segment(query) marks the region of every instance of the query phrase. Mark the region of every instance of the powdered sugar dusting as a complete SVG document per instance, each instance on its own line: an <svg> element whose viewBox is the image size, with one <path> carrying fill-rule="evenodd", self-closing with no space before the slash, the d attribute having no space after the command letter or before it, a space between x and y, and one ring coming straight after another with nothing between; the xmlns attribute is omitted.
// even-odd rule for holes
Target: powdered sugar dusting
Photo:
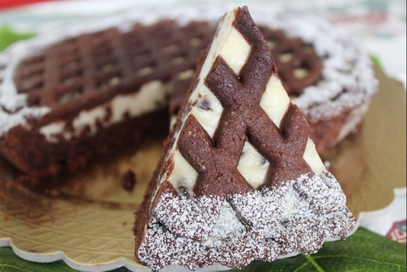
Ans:
<svg viewBox="0 0 407 272"><path fill-rule="evenodd" d="M218 197L209 197L203 196L199 198L192 198L190 199L184 196L175 196L171 194L165 194L160 198L160 202L156 206L153 212L155 217L173 233L177 235L182 236L196 240L201 241L208 239L209 234L218 220L219 215L222 204L222 200Z"/></svg>
<svg viewBox="0 0 407 272"><path fill-rule="evenodd" d="M321 177L311 173L302 175L295 180L287 181L270 188L262 188L243 195L239 194L229 196L222 202L215 196L211 202L210 197L182 198L167 193L163 198L162 205L155 206L154 215L148 226L144 242L138 250L137 254L141 260L154 270L173 264L181 265L193 270L197 267L207 266L217 263L230 267L243 267L253 260L261 260L272 261L281 256L298 253L313 253L320 249L324 241L328 240L344 238L352 231L355 225L355 220L346 207L346 197L335 179L326 169ZM207 220L216 224L203 224L201 219L190 221L196 214L195 210L187 207L183 214L186 221L182 224L202 225L201 228L194 227L199 233L203 228L209 235L203 240L201 235L189 233L187 235L173 232L168 225L180 225L181 216L167 216L173 214L174 206L178 206L182 202L183 206L195 207L200 202L210 205L205 209L219 210L214 217Z"/></svg>
<svg viewBox="0 0 407 272"><path fill-rule="evenodd" d="M231 206L228 201L224 200L220 212L219 217L207 241L205 241L205 245L211 247L215 246L219 246L222 244L222 240L230 237L234 237L238 238L244 236L246 232L246 226L239 220L237 215L235 211Z"/></svg>
<svg viewBox="0 0 407 272"><path fill-rule="evenodd" d="M0 136L1 136L14 126L26 123L26 119L32 117L40 117L47 113L51 109L44 107L31 108L27 107L26 96L25 94L17 93L14 83L14 71L21 59L23 59L31 49L27 49L27 44L17 43L15 46L0 54Z"/></svg>

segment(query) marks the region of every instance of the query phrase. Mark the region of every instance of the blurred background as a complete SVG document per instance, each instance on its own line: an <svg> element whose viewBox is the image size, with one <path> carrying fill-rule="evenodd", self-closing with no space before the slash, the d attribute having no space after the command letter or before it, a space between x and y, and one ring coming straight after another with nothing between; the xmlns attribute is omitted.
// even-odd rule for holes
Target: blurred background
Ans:
<svg viewBox="0 0 407 272"><path fill-rule="evenodd" d="M169 6L211 3L233 3L237 5L267 4L280 11L301 12L313 13L323 17L340 27L345 29L348 33L357 38L370 54L379 60L382 67L388 75L406 83L406 0L332 0L328 1L316 0L295 0L273 1L260 0L242 1L222 1L168 0L164 2L159 0L138 0L134 1L126 0L77 0L53 1L47 0L43 1L33 0L0 0L0 27L11 27L18 32L25 33L43 33L77 22L117 15L133 10L148 9ZM7 41L0 34L0 45Z"/></svg>

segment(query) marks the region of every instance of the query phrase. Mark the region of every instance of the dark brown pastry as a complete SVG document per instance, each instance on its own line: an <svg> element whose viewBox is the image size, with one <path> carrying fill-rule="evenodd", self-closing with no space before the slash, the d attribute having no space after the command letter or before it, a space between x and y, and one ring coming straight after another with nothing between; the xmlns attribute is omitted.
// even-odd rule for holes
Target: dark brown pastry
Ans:
<svg viewBox="0 0 407 272"><path fill-rule="evenodd" d="M235 268L242 268L253 260L273 261L278 257L301 252L309 254L316 252L326 240L345 238L355 227L355 219L346 207L346 198L336 180L325 168L310 137L311 129L298 107L291 103L278 75L276 66L269 48L258 27L254 23L246 7L234 9L222 17L211 44L200 64L187 100L179 113L177 122L172 133L168 138L164 154L150 183L143 203L137 213L134 230L136 243L135 257L154 271L170 265L180 265L192 270L201 267L217 264Z"/></svg>

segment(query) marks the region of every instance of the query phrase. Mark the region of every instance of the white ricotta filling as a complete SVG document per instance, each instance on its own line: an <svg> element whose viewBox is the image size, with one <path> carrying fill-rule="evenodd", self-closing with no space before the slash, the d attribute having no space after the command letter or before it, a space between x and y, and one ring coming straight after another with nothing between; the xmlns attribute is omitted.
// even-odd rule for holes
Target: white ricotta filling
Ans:
<svg viewBox="0 0 407 272"><path fill-rule="evenodd" d="M97 130L97 122L104 122L104 120L107 114L108 105L103 105L105 106L100 106L95 108L91 110L85 111L80 112L78 116L73 120L72 124L75 131L79 132L85 130L87 126L88 127L90 128L90 133L88 134L92 135L96 134Z"/></svg>
<svg viewBox="0 0 407 272"><path fill-rule="evenodd" d="M251 47L238 31L231 25L227 27L232 27L230 31L226 37L223 46L221 47L220 54L223 58L228 64L231 69L236 73L234 74L239 74L241 69L246 62L251 50ZM228 28L224 33L228 33L226 31L230 30Z"/></svg>
<svg viewBox="0 0 407 272"><path fill-rule="evenodd" d="M308 139L303 157L306 162L308 165L316 175L320 176L325 169L325 166L316 150L315 145L312 140L309 137Z"/></svg>
<svg viewBox="0 0 407 272"><path fill-rule="evenodd" d="M260 102L260 106L266 113L273 122L279 127L282 119L289 106L290 101L289 97L287 93L282 85L281 81L275 76L271 76L264 93ZM306 162L312 170L316 175L321 175L325 167L322 161L317 152L313 141L309 138L307 142L306 148L303 157Z"/></svg>
<svg viewBox="0 0 407 272"><path fill-rule="evenodd" d="M174 165L171 175L169 176L169 180L174 187L178 189L178 188L183 187L191 191L192 191L196 180L198 175L197 171L192 167L189 163L181 154L178 150L173 153L173 157Z"/></svg>
<svg viewBox="0 0 407 272"><path fill-rule="evenodd" d="M56 135L58 135L62 133L64 129L65 125L65 122L63 121L59 121L46 125L39 129L40 133L44 135L49 142L58 142L58 140L56 137Z"/></svg>
<svg viewBox="0 0 407 272"><path fill-rule="evenodd" d="M358 107L352 110L352 111L349 115L346 122L341 129L337 137L333 143L331 144L334 145L340 141L344 138L351 132L356 129L356 127L362 120L369 107L370 102L366 102Z"/></svg>
<svg viewBox="0 0 407 272"><path fill-rule="evenodd" d="M261 155L258 152L247 140L244 145L240 159L237 168L242 175L253 188L256 189L263 183L270 163Z"/></svg>
<svg viewBox="0 0 407 272"><path fill-rule="evenodd" d="M118 95L111 100L110 102L96 107L90 110L82 111L73 119L72 124L73 130L69 130L68 125L65 121L57 121L46 125L39 129L41 134L45 136L46 140L53 143L56 143L60 141L61 137L69 141L72 137L79 136L87 127L89 130L88 136L92 136L96 134L98 130L98 124L107 127L122 121L126 114L131 117L136 117L146 113L154 111L165 106L166 104L166 96L163 83L156 80L145 84L140 88L139 92L130 94ZM110 109L111 115L109 116L109 110Z"/></svg>
<svg viewBox="0 0 407 272"><path fill-rule="evenodd" d="M282 119L288 108L290 101L289 97L286 92L280 81L276 76L272 76L267 83L265 91L260 102L260 106L267 114L278 128Z"/></svg>
<svg viewBox="0 0 407 272"><path fill-rule="evenodd" d="M202 97L198 99L196 105L191 110L191 114L195 116L195 117L206 131L212 138L219 122L220 117L223 110L222 105L212 92L204 85L201 88Z"/></svg>
<svg viewBox="0 0 407 272"><path fill-rule="evenodd" d="M238 74L250 55L251 47L244 38L233 26L234 12L229 12L225 16L218 27L217 34L210 48L201 70L198 82L189 99L189 103L193 105L190 111L183 116L182 121L183 123L191 113L194 116L210 136L212 137L218 125L219 119L222 113L223 109L219 101L211 91L205 86L204 82L217 56L221 56L237 75ZM182 123L181 128L174 135L174 143L171 147L167 155L167 161L172 153L174 166L171 172L164 173L160 178L160 182L167 180L177 189L181 186L192 190L195 184L198 174L194 168L189 164L179 151L177 145L179 134L184 124ZM260 105L265 111L278 128L290 104L290 100L280 80L275 76L271 76L261 100ZM268 169L269 163L250 143L246 142L243 149L237 168L242 175L253 188L258 188L264 181ZM325 168L323 163L316 151L315 146L309 138L303 158L316 175L321 175Z"/></svg>

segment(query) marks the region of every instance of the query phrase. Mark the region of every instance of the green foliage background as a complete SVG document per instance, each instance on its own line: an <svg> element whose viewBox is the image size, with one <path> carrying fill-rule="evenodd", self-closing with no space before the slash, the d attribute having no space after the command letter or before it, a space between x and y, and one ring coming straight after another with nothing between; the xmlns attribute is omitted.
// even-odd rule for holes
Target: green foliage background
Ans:
<svg viewBox="0 0 407 272"><path fill-rule="evenodd" d="M345 240L325 243L323 247L318 253L310 255L300 254L290 258L280 259L270 263L259 261L255 261L242 270L230 270L230 272L275 272L279 271L312 272L332 271L336 272L365 271L365 272L372 271L399 272L406 271L406 245L399 243L360 227L356 232ZM70 272L75 271L68 266L62 261L44 264L45 263L35 263L23 260L13 253L10 248L0 248L0 272L36 271L41 271ZM114 270L114 272L124 272L129 271L124 267Z"/></svg>

